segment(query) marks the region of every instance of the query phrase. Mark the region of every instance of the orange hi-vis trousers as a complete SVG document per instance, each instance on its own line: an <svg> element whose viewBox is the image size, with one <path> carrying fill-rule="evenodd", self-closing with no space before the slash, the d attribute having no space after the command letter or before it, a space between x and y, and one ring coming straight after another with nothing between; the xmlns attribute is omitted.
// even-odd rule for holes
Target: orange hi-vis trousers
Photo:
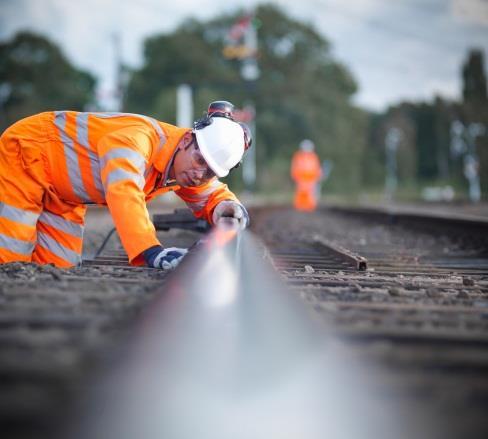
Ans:
<svg viewBox="0 0 488 439"><path fill-rule="evenodd" d="M316 209L318 203L317 196L317 183L303 182L297 181L296 188L294 198L294 205L295 209L303 211L312 211Z"/></svg>
<svg viewBox="0 0 488 439"><path fill-rule="evenodd" d="M70 267L81 263L82 240L84 227L84 216L86 209L85 205L62 203L49 203L49 198L46 194L46 177L41 158L42 144L37 145L31 142L29 148L21 152L21 140L10 138L7 133L0 138L0 263L18 261L35 262L41 264L52 263L59 267Z"/></svg>

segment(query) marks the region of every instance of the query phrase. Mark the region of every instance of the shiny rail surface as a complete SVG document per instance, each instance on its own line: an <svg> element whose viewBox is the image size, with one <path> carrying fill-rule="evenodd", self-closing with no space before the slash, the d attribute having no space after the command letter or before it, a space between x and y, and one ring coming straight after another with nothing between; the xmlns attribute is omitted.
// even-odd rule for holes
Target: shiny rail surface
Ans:
<svg viewBox="0 0 488 439"><path fill-rule="evenodd" d="M374 379L363 380L365 371L347 363L347 350L332 336L328 336L326 327L312 320L301 302L285 289L269 264L267 253L247 232L237 233L233 228L219 227L208 236L205 241L169 278L164 289L143 320L121 366L110 372L112 377L94 397L94 410L89 413L77 437L112 439L177 437L182 438L325 438L390 438L395 430L395 437L410 437L396 430L396 415L384 401L371 399L364 383ZM349 413L355 413L356 422L350 423ZM96 416L103 412L103 420Z"/></svg>

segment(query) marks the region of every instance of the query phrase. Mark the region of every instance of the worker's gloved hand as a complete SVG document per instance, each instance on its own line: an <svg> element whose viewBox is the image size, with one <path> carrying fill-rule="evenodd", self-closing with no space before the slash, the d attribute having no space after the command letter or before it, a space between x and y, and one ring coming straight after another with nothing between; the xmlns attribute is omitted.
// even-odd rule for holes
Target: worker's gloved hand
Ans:
<svg viewBox="0 0 488 439"><path fill-rule="evenodd" d="M164 248L161 246L154 246L142 252L147 265L154 268L161 268L165 270L170 270L175 268L181 261L187 252L187 249L174 247Z"/></svg>
<svg viewBox="0 0 488 439"><path fill-rule="evenodd" d="M249 223L249 216L247 211L244 206L239 203L232 201L226 200L228 201L222 201L215 207L212 218L214 224L216 224L221 218L226 217L234 218L238 220L240 228L243 229L247 227Z"/></svg>

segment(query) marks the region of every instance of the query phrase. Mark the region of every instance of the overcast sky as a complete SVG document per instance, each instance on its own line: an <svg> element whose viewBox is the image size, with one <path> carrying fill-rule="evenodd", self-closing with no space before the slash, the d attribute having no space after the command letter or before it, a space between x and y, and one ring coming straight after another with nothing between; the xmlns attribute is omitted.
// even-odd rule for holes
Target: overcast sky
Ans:
<svg viewBox="0 0 488 439"><path fill-rule="evenodd" d="M354 102L371 109L380 110L401 100L430 100L436 94L455 99L461 95L460 69L470 47L480 48L484 51L486 71L488 52L488 0L274 0L290 16L310 23L332 43L334 56L348 66L360 87ZM236 0L229 2L210 0L85 0L81 1L59 0L0 0L0 40L10 39L17 31L28 29L42 33L61 45L64 52L75 65L91 72L98 78L101 96L108 96L113 86L115 74L113 35L119 33L124 61L132 67L141 65L143 39L151 34L171 31L184 19L191 16L201 19L207 19L224 12L231 12L240 7L260 3L253 0Z"/></svg>

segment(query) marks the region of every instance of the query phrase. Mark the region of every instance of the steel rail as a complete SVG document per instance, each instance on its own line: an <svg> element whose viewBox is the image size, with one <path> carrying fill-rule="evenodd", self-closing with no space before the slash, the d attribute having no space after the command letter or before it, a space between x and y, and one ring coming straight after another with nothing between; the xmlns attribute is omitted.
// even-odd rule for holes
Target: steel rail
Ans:
<svg viewBox="0 0 488 439"><path fill-rule="evenodd" d="M318 236L314 238L314 244L324 247L329 251L334 253L340 258L346 261L355 267L358 271L365 271L368 267L368 263L367 259L350 251L321 237Z"/></svg>
<svg viewBox="0 0 488 439"><path fill-rule="evenodd" d="M398 430L397 417L391 406L380 397L376 399L364 387L365 380L371 386L372 379L365 368L360 369L351 363L343 345L312 318L301 301L286 289L259 246L249 232L238 232L235 225L223 224L213 230L196 250L169 276L163 289L142 320L118 365L112 365L109 379L101 383L75 437L95 439L162 439L278 438L315 439L332 437L340 439L406 437L424 437L421 431ZM354 423L350 418L354 412Z"/></svg>
<svg viewBox="0 0 488 439"><path fill-rule="evenodd" d="M409 229L428 233L433 236L447 235L458 237L461 241L466 241L469 248L475 248L478 252L480 246L488 244L488 218L464 215L449 214L448 218L439 213L407 210L399 208L328 206L327 210L346 216L350 216L389 225L400 226ZM421 255L406 261L394 260L381 245L370 246L360 249L361 257L349 250L352 257L350 261L354 263L354 258L358 259L358 265L361 258L367 261L366 269L371 268L378 274L386 275L391 272L401 273L405 275L414 275L422 273L433 275L448 275L454 271L461 275L484 275L488 268L488 260L485 254L476 255L464 254L456 254L448 256L442 253L425 257ZM357 245L353 250L358 251ZM343 251L346 255L348 250Z"/></svg>
<svg viewBox="0 0 488 439"><path fill-rule="evenodd" d="M461 228L443 226L437 218L418 221L415 225L385 217L362 215L358 212L318 212L312 217L284 210L275 212L253 212L261 223L255 221L255 228L261 232L284 281L321 318L334 323L334 331L355 348L358 357L370 359L385 366L382 377L386 381L384 390L393 400L412 397L416 408L432 418L433 437L487 437L486 409L487 331L487 233L478 233L483 224L473 229L463 222ZM345 269L342 261L335 259L326 248L313 247L310 237L314 233L334 237L334 241L367 258L369 267L366 272ZM295 237L307 237L308 243Z"/></svg>
<svg viewBox="0 0 488 439"><path fill-rule="evenodd" d="M405 210L399 208L363 207L329 206L328 210L334 211L346 214L360 215L366 217L385 220L389 223L407 225L416 225L425 226L427 222L437 227L449 227L462 228L479 231L480 233L484 233L488 232L488 219L477 216L451 214L447 217L440 213L430 212L430 213Z"/></svg>

